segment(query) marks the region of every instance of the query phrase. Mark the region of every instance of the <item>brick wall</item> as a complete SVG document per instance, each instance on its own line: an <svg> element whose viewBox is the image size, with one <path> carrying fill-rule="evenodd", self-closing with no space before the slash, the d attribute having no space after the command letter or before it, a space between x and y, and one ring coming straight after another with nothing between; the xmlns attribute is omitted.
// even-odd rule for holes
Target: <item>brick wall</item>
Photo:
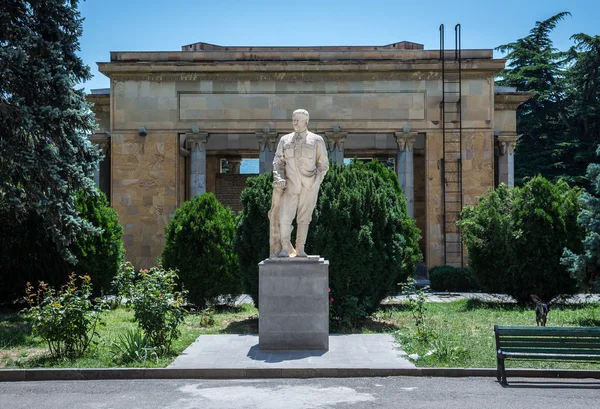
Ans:
<svg viewBox="0 0 600 409"><path fill-rule="evenodd" d="M216 189L215 194L217 199L224 205L229 206L235 211L240 211L242 208L240 197L242 190L246 187L246 178L257 175L247 174L224 174L218 173L216 176Z"/></svg>

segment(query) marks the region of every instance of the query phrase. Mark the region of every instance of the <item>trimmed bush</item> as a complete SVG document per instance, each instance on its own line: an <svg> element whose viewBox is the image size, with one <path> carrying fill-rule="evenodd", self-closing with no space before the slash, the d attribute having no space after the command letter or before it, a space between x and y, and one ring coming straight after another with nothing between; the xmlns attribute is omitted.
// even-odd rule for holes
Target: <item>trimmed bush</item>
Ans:
<svg viewBox="0 0 600 409"><path fill-rule="evenodd" d="M575 281L570 277L566 267L560 264L560 259L565 247L573 251L579 251L582 246L583 231L577 223L577 216L580 207L577 200L581 190L577 188L571 188L564 182L552 183L538 175L520 188L509 188L502 183L496 190L490 190L488 197L479 198L480 202L477 206L466 206L462 213L462 220L458 222L469 256L469 265L485 291L509 294L520 303L530 302L530 294L536 294L542 298L548 300L558 295L571 294L575 291Z"/></svg>
<svg viewBox="0 0 600 409"><path fill-rule="evenodd" d="M257 309L259 304L258 291L258 264L269 256L269 235L270 223L267 215L271 206L272 186L273 178L272 173L247 178L246 187L242 192L241 197L243 208L238 217L237 232L235 243L235 250L239 259L239 267L245 293L250 294Z"/></svg>
<svg viewBox="0 0 600 409"><path fill-rule="evenodd" d="M429 269L429 274L430 286L432 290L437 291L466 292L476 291L480 290L477 280L469 267L463 268L459 268L451 266L437 266Z"/></svg>
<svg viewBox="0 0 600 409"><path fill-rule="evenodd" d="M189 293L188 301L203 309L209 303L217 302L219 296L233 299L240 295L242 287L237 258L233 248L235 233L235 225L233 212L219 203L212 193L206 193L186 202L176 211L172 220L165 228L166 244L162 254L162 261L165 268L177 270L180 281Z"/></svg>
<svg viewBox="0 0 600 409"><path fill-rule="evenodd" d="M329 281L334 300L332 308L338 313L338 319L345 320L346 311L351 312L364 308L366 314L372 313L384 298L393 293L398 283L403 282L414 273L416 264L421 258L418 242L420 234L412 219L407 214L406 203L396 174L378 161L367 162L353 161L348 165L331 167L322 185L316 211L309 232L307 246L310 253L323 255L330 262ZM353 296L356 301L356 306L347 306L348 302Z"/></svg>
<svg viewBox="0 0 600 409"><path fill-rule="evenodd" d="M347 323L359 319L358 315L363 316L374 311L383 299L394 292L398 282L405 281L414 271L415 265L421 256L418 246L419 232L414 223L407 215L405 200L395 173L376 161L366 164L354 160L349 166L332 166L324 179L307 240L307 251L311 254L319 254L330 261L329 280L333 301L330 307L335 313L334 321ZM242 194L243 211L240 217L236 248L239 254L240 265L247 291L258 306L258 263L269 256L269 223L267 214L270 207L272 189L270 176L263 175L247 179L248 186Z"/></svg>
<svg viewBox="0 0 600 409"><path fill-rule="evenodd" d="M101 231L96 235L79 236L68 248L77 260L77 264L71 264L62 258L53 242L49 239L38 217L32 213L24 220L14 220L10 223L0 223L0 298L0 303L13 301L21 297L27 282L43 281L53 286L59 286L66 283L69 273L74 272L78 275L90 275L94 295L110 292L111 281L118 272L124 256L124 249L121 239L123 232L116 212L110 208L106 196L97 189L97 195L79 195L76 199L77 208L83 218ZM0 213L7 208L0 205ZM0 219L7 218L6 213Z"/></svg>
<svg viewBox="0 0 600 409"><path fill-rule="evenodd" d="M87 236L79 240L72 246L71 251L79 262L69 270L81 275L85 274L90 275L95 295L110 293L112 281L119 271L124 257L124 249L122 241L123 230L117 212L111 208L105 194L98 190L98 196L80 195L76 201L79 210L83 218L101 230L100 234Z"/></svg>

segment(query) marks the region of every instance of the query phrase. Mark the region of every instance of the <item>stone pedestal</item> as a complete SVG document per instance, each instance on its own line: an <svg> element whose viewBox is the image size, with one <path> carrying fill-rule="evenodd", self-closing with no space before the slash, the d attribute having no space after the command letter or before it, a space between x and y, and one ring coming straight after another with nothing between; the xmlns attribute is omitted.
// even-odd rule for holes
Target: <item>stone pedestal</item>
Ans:
<svg viewBox="0 0 600 409"><path fill-rule="evenodd" d="M310 256L306 258L274 258L265 260L259 263L259 350L329 350L329 313L328 272L329 262L318 256Z"/></svg>

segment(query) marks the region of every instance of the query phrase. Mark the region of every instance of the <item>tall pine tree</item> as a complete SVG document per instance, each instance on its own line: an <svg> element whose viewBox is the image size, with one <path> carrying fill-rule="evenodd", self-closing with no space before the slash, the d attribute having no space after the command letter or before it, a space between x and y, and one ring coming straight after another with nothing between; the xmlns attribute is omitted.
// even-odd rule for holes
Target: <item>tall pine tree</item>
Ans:
<svg viewBox="0 0 600 409"><path fill-rule="evenodd" d="M78 37L82 34L82 19L77 9L78 0L1 0L0 5L0 222L6 226L15 226L14 232L19 230L18 225L34 220L41 225L64 259L74 261L68 247L78 236L96 232L93 226L80 217L75 204L76 193L97 194L91 176L101 154L85 138L94 128L94 117L86 100L84 91L75 89L76 84L91 78L89 69L76 54L79 49Z"/></svg>
<svg viewBox="0 0 600 409"><path fill-rule="evenodd" d="M573 165L577 174L583 174L588 164L595 161L596 144L600 143L600 35L591 36L583 33L572 35L571 39L575 41L575 45L568 52L570 63L565 74L567 100L568 104L568 113L572 127L572 138L577 145L577 149L573 156ZM592 178L589 182L592 188L595 182Z"/></svg>
<svg viewBox="0 0 600 409"><path fill-rule="evenodd" d="M507 67L501 74L501 78L496 82L500 85L516 87L518 91L533 91L537 95L519 107L518 111L517 132L523 135L517 144L515 159L515 174L517 183L521 184L524 178L540 174L551 180L569 172L568 163L564 162L567 151L572 148L566 136L569 126L564 98L563 84L563 72L566 61L566 55L554 48L550 35L560 20L571 15L567 12L561 12L543 21L537 22L529 35L514 42L496 47L500 51L506 53Z"/></svg>

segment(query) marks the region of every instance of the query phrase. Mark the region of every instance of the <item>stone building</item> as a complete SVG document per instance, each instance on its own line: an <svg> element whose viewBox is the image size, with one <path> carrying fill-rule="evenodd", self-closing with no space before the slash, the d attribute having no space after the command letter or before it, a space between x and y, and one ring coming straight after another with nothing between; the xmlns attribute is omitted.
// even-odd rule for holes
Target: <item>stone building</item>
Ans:
<svg viewBox="0 0 600 409"><path fill-rule="evenodd" d="M408 211L422 232L421 247L427 267L444 264L461 265L466 260L455 223L462 205L476 203L476 198L501 182L513 185L513 148L516 141L516 108L532 95L494 86L494 75L504 68L505 61L493 58L493 50L462 50L458 55L454 51L425 50L421 44L401 42L379 47L224 47L203 43L188 44L178 52L111 52L109 62L98 63L100 72L110 78L110 89L93 90L87 99L93 103L99 128L90 140L101 146L106 155L97 172L97 183L107 192L124 228L123 238L128 258L139 268L152 266L164 246L164 228L177 207L190 197L207 191L235 209L240 209L239 195L248 175L238 173L244 159L259 159L259 172L270 172L278 136L292 131L291 114L297 108L307 109L311 115L308 129L325 137L333 163L342 163L347 158L380 159L394 166L408 201Z"/></svg>

